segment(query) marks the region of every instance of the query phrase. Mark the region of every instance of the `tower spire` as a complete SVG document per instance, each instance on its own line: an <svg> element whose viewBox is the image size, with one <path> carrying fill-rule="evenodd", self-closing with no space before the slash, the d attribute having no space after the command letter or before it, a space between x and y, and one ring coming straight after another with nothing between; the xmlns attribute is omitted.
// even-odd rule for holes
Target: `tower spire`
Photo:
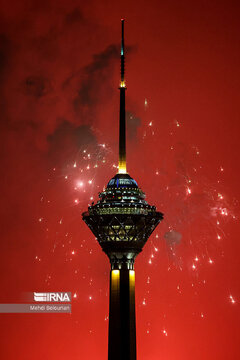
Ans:
<svg viewBox="0 0 240 360"><path fill-rule="evenodd" d="M125 87L124 71L125 69L124 67L125 63L124 65L125 60L124 53L125 52L124 45L124 21L126 20L122 19L121 22L122 27L122 31L121 48L121 81L120 85L121 87Z"/></svg>
<svg viewBox="0 0 240 360"><path fill-rule="evenodd" d="M126 123L125 116L126 118L125 111L125 92L126 88L125 81L125 70L124 39L124 19L121 20L122 29L121 50L121 70L120 93L120 109L119 130L119 164L118 169L119 167L119 173L123 173L124 174L127 172L126 167Z"/></svg>

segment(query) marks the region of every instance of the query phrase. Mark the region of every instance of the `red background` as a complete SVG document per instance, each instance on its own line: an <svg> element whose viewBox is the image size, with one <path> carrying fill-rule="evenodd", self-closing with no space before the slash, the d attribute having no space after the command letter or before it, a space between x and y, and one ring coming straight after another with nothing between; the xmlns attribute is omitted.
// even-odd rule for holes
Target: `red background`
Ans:
<svg viewBox="0 0 240 360"><path fill-rule="evenodd" d="M0 22L1 186L1 303L18 302L25 291L71 291L74 295L71 315L59 314L5 314L1 315L1 359L107 359L108 261L81 218L81 212L86 209L91 197L96 201L98 192L116 172L112 165L117 163L117 138L118 134L120 18L126 18L126 45L127 109L134 118L129 120L127 156L129 171L147 194L148 201L155 204L166 216L136 261L136 299L138 360L212 359L237 360L239 356L239 223L238 212L240 156L239 147L239 61L240 57L239 4L235 1L123 1L119 2L101 1L49 1L1 1ZM163 237L170 228L180 232L183 240L173 250ZM227 216L221 214L223 208L227 212ZM84 183L74 190L79 181Z"/></svg>

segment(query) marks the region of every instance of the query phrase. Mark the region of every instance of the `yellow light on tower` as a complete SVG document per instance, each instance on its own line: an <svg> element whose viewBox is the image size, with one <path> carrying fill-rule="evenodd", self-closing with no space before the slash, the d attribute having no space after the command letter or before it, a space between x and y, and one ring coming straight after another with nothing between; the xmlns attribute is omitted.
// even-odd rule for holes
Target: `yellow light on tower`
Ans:
<svg viewBox="0 0 240 360"><path fill-rule="evenodd" d="M126 168L126 161L119 161L118 173L121 174L125 174L127 173Z"/></svg>
<svg viewBox="0 0 240 360"><path fill-rule="evenodd" d="M118 270L112 270L112 274L113 278L119 277L119 275L120 271Z"/></svg>
<svg viewBox="0 0 240 360"><path fill-rule="evenodd" d="M129 277L130 289L135 287L135 272L134 270L130 270L129 273Z"/></svg>
<svg viewBox="0 0 240 360"><path fill-rule="evenodd" d="M135 271L134 270L130 270L129 272L130 276L130 278L134 278L135 276Z"/></svg>
<svg viewBox="0 0 240 360"><path fill-rule="evenodd" d="M120 270L112 270L111 273L111 290L112 296L117 295L120 290Z"/></svg>

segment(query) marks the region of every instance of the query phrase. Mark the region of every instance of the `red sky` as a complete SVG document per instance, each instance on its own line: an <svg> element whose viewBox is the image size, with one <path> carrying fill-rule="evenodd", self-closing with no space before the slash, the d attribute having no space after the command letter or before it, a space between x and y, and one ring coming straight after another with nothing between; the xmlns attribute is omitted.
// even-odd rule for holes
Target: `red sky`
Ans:
<svg viewBox="0 0 240 360"><path fill-rule="evenodd" d="M81 218L81 214L116 171L118 130L119 86L120 19L125 17L128 130L127 158L129 171L146 193L148 201L165 214L165 219L159 226L136 261L136 299L138 360L200 360L204 359L235 360L239 358L239 221L239 186L240 162L239 139L239 63L240 55L239 4L235 1L153 1L89 2L52 0L37 2L2 1L0 7L0 25L1 183L1 290L0 303L19 302L26 291L70 291L74 294L72 315L36 314L1 315L1 358L6 359L103 359L107 359L108 261ZM170 244L163 236L171 229L182 234L180 245Z"/></svg>

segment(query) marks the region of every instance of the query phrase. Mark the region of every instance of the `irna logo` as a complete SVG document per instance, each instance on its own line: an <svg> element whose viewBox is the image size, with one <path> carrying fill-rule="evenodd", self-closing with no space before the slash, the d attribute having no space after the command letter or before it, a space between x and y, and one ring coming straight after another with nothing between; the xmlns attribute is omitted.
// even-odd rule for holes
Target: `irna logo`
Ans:
<svg viewBox="0 0 240 360"><path fill-rule="evenodd" d="M40 293L34 292L34 301L39 302L70 302L71 300L71 293L65 292L46 293Z"/></svg>

